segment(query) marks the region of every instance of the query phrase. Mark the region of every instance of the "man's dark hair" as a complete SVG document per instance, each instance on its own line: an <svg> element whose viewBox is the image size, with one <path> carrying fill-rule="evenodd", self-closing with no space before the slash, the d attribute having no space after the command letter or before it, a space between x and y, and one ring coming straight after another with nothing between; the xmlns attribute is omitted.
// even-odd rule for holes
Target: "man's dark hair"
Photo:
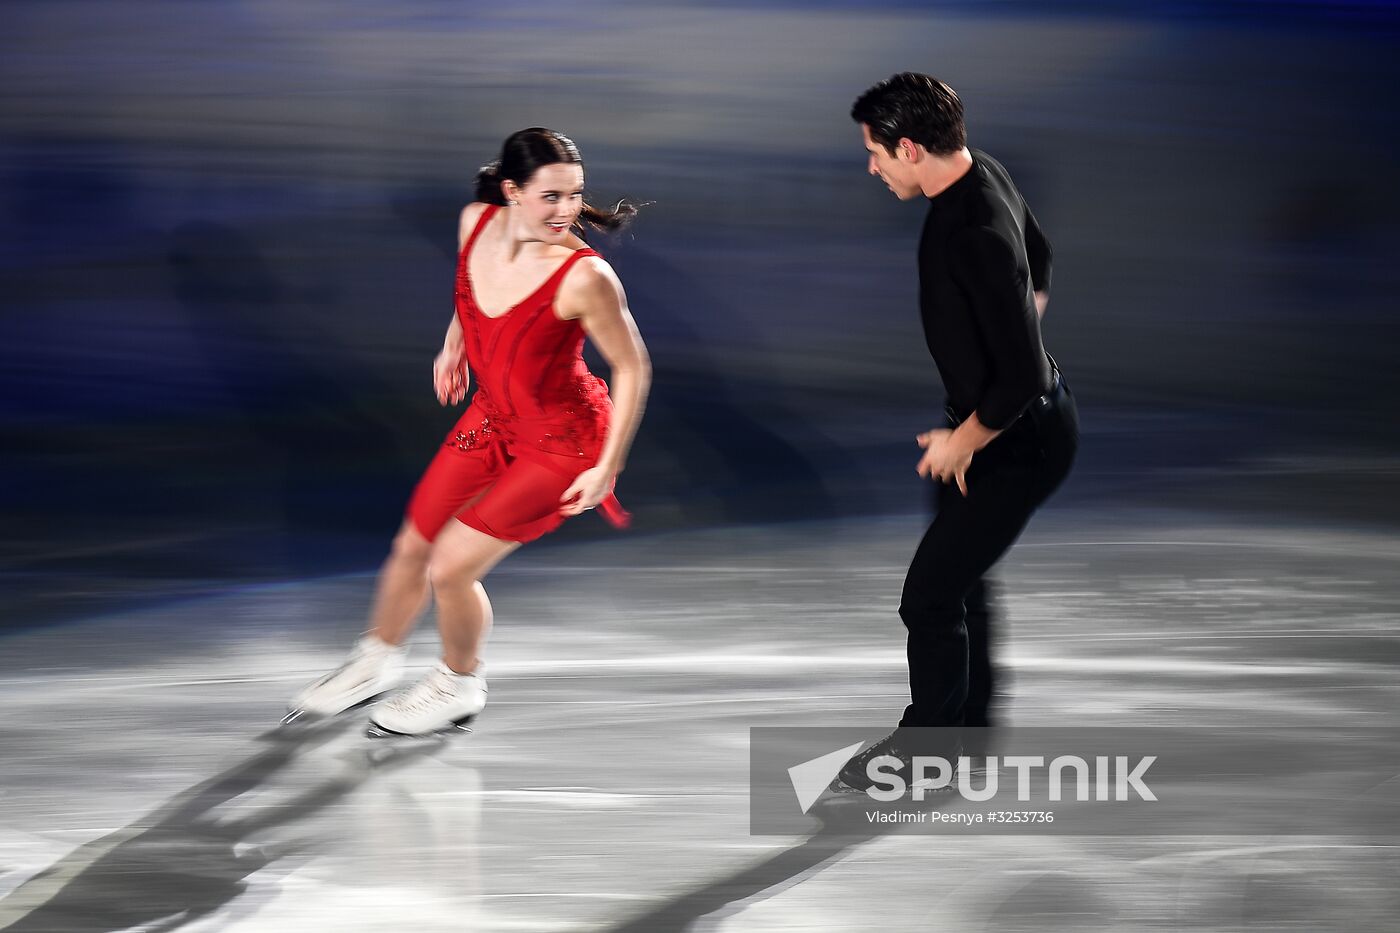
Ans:
<svg viewBox="0 0 1400 933"><path fill-rule="evenodd" d="M893 155L901 138L908 138L934 155L948 155L958 152L966 145L963 106L957 94L946 83L925 74L904 71L874 85L856 100L850 113L854 121L868 126L871 137Z"/></svg>

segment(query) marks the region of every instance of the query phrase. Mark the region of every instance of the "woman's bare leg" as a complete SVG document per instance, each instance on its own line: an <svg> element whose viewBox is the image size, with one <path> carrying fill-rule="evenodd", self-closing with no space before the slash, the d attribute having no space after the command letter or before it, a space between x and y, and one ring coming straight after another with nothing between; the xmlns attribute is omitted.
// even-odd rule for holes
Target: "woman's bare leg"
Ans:
<svg viewBox="0 0 1400 933"><path fill-rule="evenodd" d="M370 619L369 631L383 641L391 645L399 645L406 639L426 605L429 591L428 568L432 545L417 529L409 519L405 520L393 542L390 554L379 572Z"/></svg>
<svg viewBox="0 0 1400 933"><path fill-rule="evenodd" d="M433 543L428 571L438 611L439 627L443 644L443 660L453 671L463 674L473 672L477 666L481 649L492 620L491 606L481 581L500 560L520 546L518 542L506 541L489 536L460 522L452 520Z"/></svg>

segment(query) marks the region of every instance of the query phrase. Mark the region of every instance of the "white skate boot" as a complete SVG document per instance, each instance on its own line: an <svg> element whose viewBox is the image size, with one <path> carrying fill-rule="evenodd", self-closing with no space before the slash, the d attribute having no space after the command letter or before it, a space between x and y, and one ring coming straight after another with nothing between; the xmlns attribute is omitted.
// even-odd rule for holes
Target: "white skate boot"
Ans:
<svg viewBox="0 0 1400 933"><path fill-rule="evenodd" d="M346 661L334 670L302 689L289 703L289 712L282 722L287 724L305 715L320 717L332 716L372 700L397 685L402 675L406 649L401 646L393 646L368 633L358 640Z"/></svg>
<svg viewBox="0 0 1400 933"><path fill-rule="evenodd" d="M457 730L470 732L469 724L484 707L487 700L487 684L480 671L470 674L458 674L439 661L431 671L416 683L392 695L373 708L367 733L371 737L405 736L425 737Z"/></svg>

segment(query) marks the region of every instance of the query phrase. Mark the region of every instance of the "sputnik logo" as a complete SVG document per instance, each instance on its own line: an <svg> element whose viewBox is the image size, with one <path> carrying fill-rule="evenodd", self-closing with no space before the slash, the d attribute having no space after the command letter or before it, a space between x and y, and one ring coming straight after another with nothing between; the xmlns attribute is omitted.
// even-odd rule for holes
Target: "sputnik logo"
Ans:
<svg viewBox="0 0 1400 933"><path fill-rule="evenodd" d="M807 813L835 777L845 763L863 746L864 742L857 742L849 746L807 761L789 768L788 773L803 814Z"/></svg>

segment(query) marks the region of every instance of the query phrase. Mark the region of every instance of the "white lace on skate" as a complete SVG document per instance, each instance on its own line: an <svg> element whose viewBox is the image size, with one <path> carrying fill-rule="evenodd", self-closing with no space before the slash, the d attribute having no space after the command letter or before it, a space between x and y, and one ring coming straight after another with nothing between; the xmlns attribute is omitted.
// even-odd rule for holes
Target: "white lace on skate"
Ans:
<svg viewBox="0 0 1400 933"><path fill-rule="evenodd" d="M406 735L427 735L463 726L485 707L488 686L479 673L459 675L440 663L419 681L390 697L376 707L371 718L371 725L384 732Z"/></svg>
<svg viewBox="0 0 1400 933"><path fill-rule="evenodd" d="M334 715L373 698L393 687L398 681L402 672L404 649L388 645L372 637L365 637L360 639L345 662L304 689L293 700L291 706L294 715L302 712L320 716Z"/></svg>

